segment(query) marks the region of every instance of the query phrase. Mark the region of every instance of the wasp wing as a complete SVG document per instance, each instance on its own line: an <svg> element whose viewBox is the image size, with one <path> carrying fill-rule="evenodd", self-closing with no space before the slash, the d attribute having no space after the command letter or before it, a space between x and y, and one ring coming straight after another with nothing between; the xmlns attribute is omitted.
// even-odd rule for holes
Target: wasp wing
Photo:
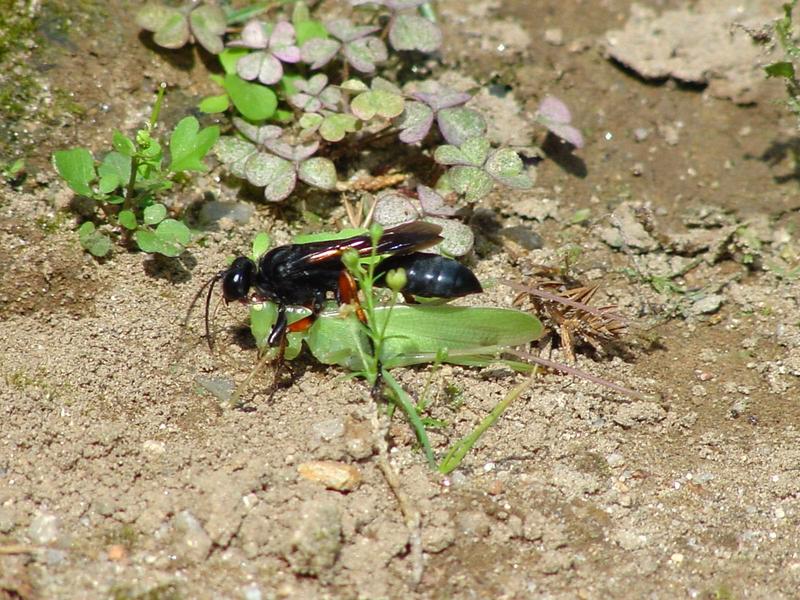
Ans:
<svg viewBox="0 0 800 600"><path fill-rule="evenodd" d="M372 252L372 240L370 235L361 235L327 242L315 242L296 246L307 250L288 263L281 266L283 275L290 277L296 272L307 270L312 265L316 268L341 265L341 255L348 250L354 250L361 256L369 256ZM415 221L386 229L376 245L376 254L404 254L428 248L442 241L441 226L421 221Z"/></svg>

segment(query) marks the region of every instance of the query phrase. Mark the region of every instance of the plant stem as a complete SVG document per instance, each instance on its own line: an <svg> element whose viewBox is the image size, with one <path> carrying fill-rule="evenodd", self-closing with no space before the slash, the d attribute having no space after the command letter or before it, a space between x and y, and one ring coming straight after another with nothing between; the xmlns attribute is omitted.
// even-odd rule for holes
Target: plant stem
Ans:
<svg viewBox="0 0 800 600"><path fill-rule="evenodd" d="M436 469L436 463L430 442L421 419L416 411L413 403L408 395L385 367L381 371L383 378L393 393L393 399L402 409L406 414L409 421L414 429L418 439L423 448L429 465L432 469Z"/></svg>

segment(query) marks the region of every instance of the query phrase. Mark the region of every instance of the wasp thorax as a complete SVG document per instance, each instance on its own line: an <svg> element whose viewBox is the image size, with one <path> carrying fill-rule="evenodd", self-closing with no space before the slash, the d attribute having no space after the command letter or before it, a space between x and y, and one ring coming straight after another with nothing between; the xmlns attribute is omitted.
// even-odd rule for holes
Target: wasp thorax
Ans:
<svg viewBox="0 0 800 600"><path fill-rule="evenodd" d="M256 270L256 265L252 260L243 256L237 257L222 277L222 284L223 296L226 301L245 300L253 283L253 277Z"/></svg>

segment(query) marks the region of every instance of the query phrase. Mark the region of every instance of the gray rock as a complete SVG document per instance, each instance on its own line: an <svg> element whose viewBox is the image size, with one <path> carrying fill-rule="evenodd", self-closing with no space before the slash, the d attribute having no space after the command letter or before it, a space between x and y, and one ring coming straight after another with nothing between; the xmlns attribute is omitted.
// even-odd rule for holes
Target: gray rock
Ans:
<svg viewBox="0 0 800 600"><path fill-rule="evenodd" d="M244 224L249 221L254 211L253 207L250 203L236 202L211 201L204 204L200 210L199 218L202 224L210 224L215 223L224 218L227 218L238 224Z"/></svg>
<svg viewBox="0 0 800 600"><path fill-rule="evenodd" d="M175 516L173 523L177 534L175 541L175 551L178 556L190 562L200 562L206 559L210 551L212 544L211 539L197 518L189 510L184 510Z"/></svg>

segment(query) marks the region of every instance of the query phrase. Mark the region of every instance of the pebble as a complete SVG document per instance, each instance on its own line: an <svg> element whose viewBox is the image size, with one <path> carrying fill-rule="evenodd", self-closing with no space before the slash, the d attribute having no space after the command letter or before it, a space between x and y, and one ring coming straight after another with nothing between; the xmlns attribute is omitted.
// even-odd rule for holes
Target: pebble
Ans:
<svg viewBox="0 0 800 600"><path fill-rule="evenodd" d="M308 480L323 484L326 488L344 492L349 492L357 488L363 479L360 470L353 465L331 461L312 461L299 464L297 469L300 476Z"/></svg>
<svg viewBox="0 0 800 600"><path fill-rule="evenodd" d="M54 515L45 513L39 515L33 519L28 529L28 536L34 544L45 545L55 542L58 538L60 525L59 518Z"/></svg>
<svg viewBox="0 0 800 600"><path fill-rule="evenodd" d="M176 541L178 547L176 554L184 558L193 562L200 562L206 559L211 549L212 541L200 522L190 511L184 510L177 514L174 519L174 526L179 535Z"/></svg>
<svg viewBox="0 0 800 600"><path fill-rule="evenodd" d="M203 204L199 215L201 223L208 224L217 222L224 218L226 218L237 224L244 224L249 221L254 211L253 205L249 203L237 202L210 201Z"/></svg>
<svg viewBox="0 0 800 600"><path fill-rule="evenodd" d="M719 294L711 294L699 300L692 305L689 312L695 316L703 314L711 314L717 312L720 308L725 299L723 295Z"/></svg>
<svg viewBox="0 0 800 600"><path fill-rule="evenodd" d="M551 28L544 31L544 38L547 43L555 46L559 46L563 45L564 41L564 37L563 32L560 28Z"/></svg>
<svg viewBox="0 0 800 600"><path fill-rule="evenodd" d="M254 583L245 586L242 591L242 596L244 600L262 600L262 594L260 589L258 585Z"/></svg>
<svg viewBox="0 0 800 600"><path fill-rule="evenodd" d="M504 228L499 232L502 236L518 244L527 250L534 250L543 248L544 242L541 236L529 228L524 226L513 226Z"/></svg>
<svg viewBox="0 0 800 600"><path fill-rule="evenodd" d="M6 534L12 531L16 526L16 520L12 510L8 507L0 506L0 533Z"/></svg>

